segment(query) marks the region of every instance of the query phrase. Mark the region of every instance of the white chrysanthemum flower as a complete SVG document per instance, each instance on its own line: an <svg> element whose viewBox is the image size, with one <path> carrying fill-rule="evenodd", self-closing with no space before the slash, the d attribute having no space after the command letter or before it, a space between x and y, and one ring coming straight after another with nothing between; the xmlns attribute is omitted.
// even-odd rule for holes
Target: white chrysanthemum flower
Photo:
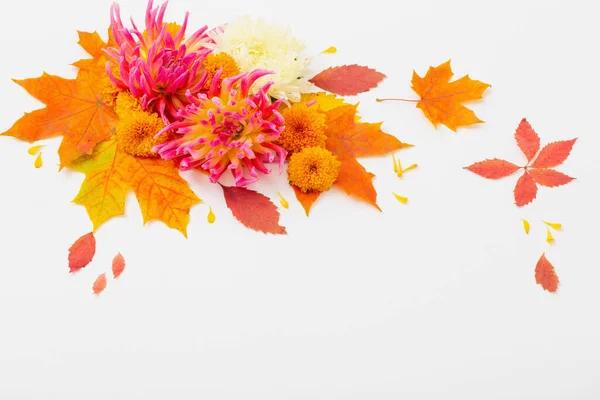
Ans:
<svg viewBox="0 0 600 400"><path fill-rule="evenodd" d="M306 48L305 44L294 37L288 27L267 23L261 19L252 19L248 17L242 17L236 21L225 25L212 31L208 34L215 42L204 44L215 53L225 52L235 60L241 72L250 72L256 69L266 69L276 73L263 77L256 81L251 90L253 93L269 81L275 82L267 93L272 97L293 102L300 101L300 95L310 91L311 85L307 79L307 68L310 58L299 55Z"/></svg>

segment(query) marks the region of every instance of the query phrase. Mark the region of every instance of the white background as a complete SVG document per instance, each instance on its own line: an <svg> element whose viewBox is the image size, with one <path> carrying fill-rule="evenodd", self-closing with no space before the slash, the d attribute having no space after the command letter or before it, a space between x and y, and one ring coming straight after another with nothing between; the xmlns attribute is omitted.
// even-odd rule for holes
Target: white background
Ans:
<svg viewBox="0 0 600 400"><path fill-rule="evenodd" d="M186 10L192 11L191 26L214 25L247 13L288 24L315 54L334 44L339 53L314 58L314 73L328 66L355 63L371 66L389 75L378 88L357 98L364 121L384 121L383 129L416 147L397 153L404 164L420 164L400 181L393 173L390 157L362 161L375 175L382 213L335 190L322 196L307 219L283 176L271 176L255 187L276 201L280 190L292 205L281 213L288 237L265 236L242 227L227 210L219 188L196 176L190 178L194 189L205 202L192 209L189 239L157 222L144 226L133 194L127 202L127 217L110 221L98 230L95 261L77 275L68 274L67 250L75 239L92 229L83 207L71 204L84 175L57 171L57 140L46 141L43 168L35 169L26 143L0 137L0 399L258 399L335 399L378 400L405 399L600 399L600 353L598 233L599 136L596 121L599 106L598 45L600 30L591 1L316 1L209 1L171 0L167 19L181 21ZM78 47L76 30L99 31L106 38L110 1L18 1L5 5L1 18L0 130L7 130L23 113L42 106L9 79L39 76L43 72L74 78L70 63L86 55ZM579 137L571 156L560 170L579 179L563 188L541 188L534 204L518 210L511 193L518 176L490 182L461 168L488 157L499 157L521 164L525 162L513 139L514 129L525 116L545 142ZM411 103L375 103L375 97L416 97L409 87L413 68L420 74L450 58L457 78L466 74L492 84L483 101L470 105L486 123L454 133L442 126L437 131ZM535 284L534 267L543 251L554 265L561 282L558 293L551 295ZM127 269L118 281L109 280L107 290L97 298L90 288L97 274L109 272L111 259L120 250L127 260ZM131 14L141 26L146 3L139 1L121 1L124 20ZM542 219L563 223L554 245L546 244ZM396 202L391 191L410 197L408 206ZM525 237L520 217L532 222L531 234ZM205 222L209 204L216 213L216 224Z"/></svg>

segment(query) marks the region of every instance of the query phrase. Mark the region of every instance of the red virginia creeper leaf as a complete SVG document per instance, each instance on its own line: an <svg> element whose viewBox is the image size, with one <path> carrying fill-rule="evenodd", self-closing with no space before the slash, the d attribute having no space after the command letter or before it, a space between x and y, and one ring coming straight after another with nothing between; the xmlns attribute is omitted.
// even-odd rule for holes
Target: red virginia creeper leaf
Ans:
<svg viewBox="0 0 600 400"><path fill-rule="evenodd" d="M567 184L575 179L567 175L552 169L529 169L528 171L533 178L537 184L548 187L555 187Z"/></svg>
<svg viewBox="0 0 600 400"><path fill-rule="evenodd" d="M519 179L514 190L514 197L516 205L520 207L528 204L532 202L536 197L537 192L538 188L534 180L526 170L523 175Z"/></svg>
<svg viewBox="0 0 600 400"><path fill-rule="evenodd" d="M346 65L342 66L332 67L321 72L308 81L322 89L331 93L342 96L352 95L356 95L360 93L366 92L375 87L387 76L373 69L364 66L354 65Z"/></svg>
<svg viewBox="0 0 600 400"><path fill-rule="evenodd" d="M518 145L527 158L527 161L530 162L540 149L540 139L527 120L523 118L520 123L514 135Z"/></svg>
<svg viewBox="0 0 600 400"><path fill-rule="evenodd" d="M520 167L507 161L495 158L475 163L464 168L476 174L489 179L499 179L513 174L520 169Z"/></svg>
<svg viewBox="0 0 600 400"><path fill-rule="evenodd" d="M96 248L96 240L92 231L76 240L69 249L69 254L68 258L70 273L76 272L88 265L92 260L94 256Z"/></svg>
<svg viewBox="0 0 600 400"><path fill-rule="evenodd" d="M552 265L543 253L536 266L535 271L535 275L536 283L541 285L543 289L548 291L552 293L557 291L559 280Z"/></svg>
<svg viewBox="0 0 600 400"><path fill-rule="evenodd" d="M94 294L98 295L99 294L105 289L107 285L107 280L106 275L107 274L103 273L98 276L93 285L93 290Z"/></svg>
<svg viewBox="0 0 600 400"><path fill-rule="evenodd" d="M125 268L125 260L121 253L118 253L114 258L112 262L112 267L113 277L116 279L121 275Z"/></svg>
<svg viewBox="0 0 600 400"><path fill-rule="evenodd" d="M280 215L275 205L271 202L269 198L255 191L242 187L230 187L221 185L224 193L226 204L231 211L234 217L247 227L257 231L261 231L265 233L280 234L287 234L285 227L279 225L279 219Z"/></svg>
<svg viewBox="0 0 600 400"><path fill-rule="evenodd" d="M531 166L533 168L553 168L563 163L568 157L574 144L577 139L576 138L570 140L553 142L544 146Z"/></svg>

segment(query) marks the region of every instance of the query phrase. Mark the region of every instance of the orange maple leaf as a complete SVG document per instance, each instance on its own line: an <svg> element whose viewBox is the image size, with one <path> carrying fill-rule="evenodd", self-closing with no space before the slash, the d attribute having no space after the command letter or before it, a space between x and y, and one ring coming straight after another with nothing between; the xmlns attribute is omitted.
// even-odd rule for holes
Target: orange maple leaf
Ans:
<svg viewBox="0 0 600 400"><path fill-rule="evenodd" d="M100 77L106 77L105 72L106 64L109 59L102 49L109 47L116 47L112 33L112 29L108 28L108 42L104 42L103 40L97 32L86 32L78 31L79 40L78 43L85 51L94 58L82 59L72 64L74 66L80 69L89 71Z"/></svg>
<svg viewBox="0 0 600 400"><path fill-rule="evenodd" d="M461 103L482 98L483 94L491 85L472 79L467 75L450 83L453 73L450 66L450 60L436 67L430 67L425 76L421 77L413 70L412 89L420 96L420 100L410 100L393 98L387 99L376 99L380 101L397 100L417 103L416 107L421 109L425 115L436 127L440 123L455 131L459 127L484 122L478 118L472 110L462 105Z"/></svg>
<svg viewBox="0 0 600 400"><path fill-rule="evenodd" d="M80 70L76 79L66 79L44 73L41 77L15 81L34 97L44 103L48 107L27 113L21 118L8 130L0 135L10 136L30 142L63 135L63 139L58 151L60 159L60 169L82 155L91 153L97 143L110 138L118 118L112 108L106 104L101 93L101 85L99 79L90 71Z"/></svg>
<svg viewBox="0 0 600 400"><path fill-rule="evenodd" d="M538 185L549 187L555 187L564 185L576 179L552 169L565 161L570 154L573 146L577 139L549 143L540 150L540 139L527 120L523 118L516 130L514 136L519 147L527 159L527 164L522 167L501 159L489 159L475 163L464 168L478 175L490 179L499 179L513 174L523 168L523 175L518 180L514 190L515 204L520 207L529 204L537 197Z"/></svg>
<svg viewBox="0 0 600 400"><path fill-rule="evenodd" d="M322 192L303 192L301 189L294 185L292 185L296 197L301 204L307 216L309 215L311 208L314 203L320 196Z"/></svg>

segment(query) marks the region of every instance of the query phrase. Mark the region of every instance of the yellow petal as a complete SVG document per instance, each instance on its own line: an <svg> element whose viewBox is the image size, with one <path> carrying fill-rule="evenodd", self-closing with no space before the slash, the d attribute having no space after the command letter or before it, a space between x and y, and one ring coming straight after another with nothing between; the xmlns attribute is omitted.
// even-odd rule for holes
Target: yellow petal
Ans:
<svg viewBox="0 0 600 400"><path fill-rule="evenodd" d="M280 199L280 203L283 208L288 209L289 205L288 201L278 192L279 197Z"/></svg>
<svg viewBox="0 0 600 400"><path fill-rule="evenodd" d="M551 243L555 240L551 233L549 227L547 230L547 237L546 239L547 243Z"/></svg>
<svg viewBox="0 0 600 400"><path fill-rule="evenodd" d="M330 46L330 47L321 52L321 54L332 54L337 52L337 48L333 46Z"/></svg>
<svg viewBox="0 0 600 400"><path fill-rule="evenodd" d="M33 146L27 150L30 155L34 155L40 151L40 149L44 147L44 145L35 145L37 146Z"/></svg>
<svg viewBox="0 0 600 400"><path fill-rule="evenodd" d="M393 164L394 172L397 173L398 173L398 164L397 159L396 159L394 154L392 154Z"/></svg>
<svg viewBox="0 0 600 400"><path fill-rule="evenodd" d="M554 223L545 221L542 221L543 223L556 230L560 230L562 228L562 224L558 223Z"/></svg>
<svg viewBox="0 0 600 400"><path fill-rule="evenodd" d="M42 155L40 152L37 157L34 163L35 168L40 168L42 165Z"/></svg>
<svg viewBox="0 0 600 400"><path fill-rule="evenodd" d="M416 164L412 164L402 171L403 172L404 172L417 168L418 165Z"/></svg>
<svg viewBox="0 0 600 400"><path fill-rule="evenodd" d="M216 217L211 207L209 205L209 212L207 218L208 223L212 224L213 223L215 222L216 218Z"/></svg>
<svg viewBox="0 0 600 400"><path fill-rule="evenodd" d="M395 193L393 193L396 198L399 202L403 204L407 204L408 200L408 198L403 196L401 196Z"/></svg>
<svg viewBox="0 0 600 400"><path fill-rule="evenodd" d="M526 234L529 234L530 230L530 224L527 220L523 219L520 220L522 220L524 229Z"/></svg>

